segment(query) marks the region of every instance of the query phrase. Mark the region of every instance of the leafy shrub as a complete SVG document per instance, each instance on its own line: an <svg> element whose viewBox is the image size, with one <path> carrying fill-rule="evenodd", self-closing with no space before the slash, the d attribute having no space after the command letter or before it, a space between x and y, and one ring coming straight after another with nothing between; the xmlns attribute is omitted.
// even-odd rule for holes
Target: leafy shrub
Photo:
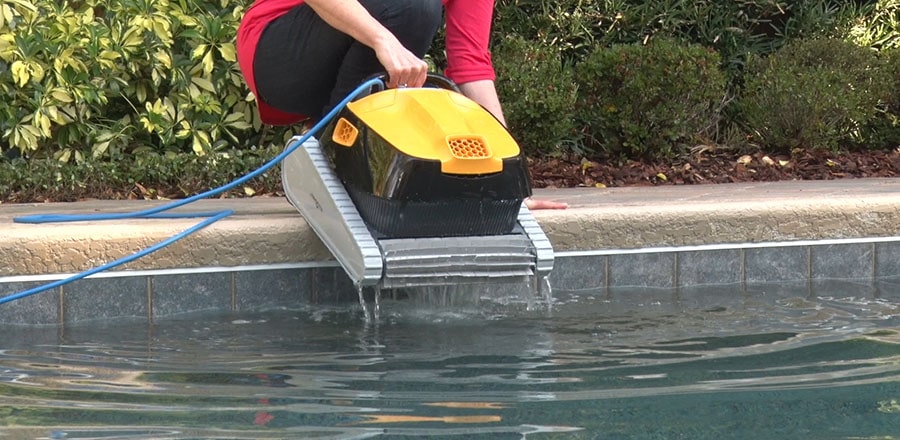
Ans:
<svg viewBox="0 0 900 440"><path fill-rule="evenodd" d="M574 120L574 104L577 96L572 70L562 65L558 53L550 48L527 42L522 37L509 37L496 49L495 66L500 79L497 86L509 128L527 154L551 155L579 149L577 132Z"/></svg>
<svg viewBox="0 0 900 440"><path fill-rule="evenodd" d="M597 45L607 44L603 37L620 25L621 16L620 12L625 2L614 0L563 0L553 1L531 0L497 0L495 4L495 45L503 44L502 40L508 35L516 35L545 47L552 48L560 54L566 63L581 59Z"/></svg>
<svg viewBox="0 0 900 440"><path fill-rule="evenodd" d="M748 54L764 55L772 53L788 41L799 38L840 36L839 32L846 30L851 22L860 24L860 31L869 31L868 19L874 17L872 1L842 2L834 0L750 0L732 1L710 0L674 0L630 2L625 0L498 0L496 4L497 36L515 34L558 50L566 62L579 62L597 46L645 43L650 39L664 37L712 48L719 53L724 68L732 82L738 82ZM884 4L898 0L878 0ZM880 17L890 17L889 13L882 13Z"/></svg>
<svg viewBox="0 0 900 440"><path fill-rule="evenodd" d="M885 101L887 105L887 110L900 118L900 46L897 47L887 50L882 53L883 67L887 76L888 84L886 91Z"/></svg>
<svg viewBox="0 0 900 440"><path fill-rule="evenodd" d="M845 33L849 40L863 46L872 47L884 50L894 48L900 48L900 0L873 0L862 2L848 2L849 15L849 28Z"/></svg>
<svg viewBox="0 0 900 440"><path fill-rule="evenodd" d="M887 79L876 55L872 50L834 39L798 40L766 58L756 57L749 62L745 86L738 106L746 128L757 143L766 148L788 151L796 147L817 148L836 150L859 135L859 129L876 115L877 103L886 95Z"/></svg>
<svg viewBox="0 0 900 440"><path fill-rule="evenodd" d="M876 114L865 128L863 141L871 148L878 148L893 149L900 148L900 46L880 52L881 66L885 72L887 83L885 90L886 94L877 109Z"/></svg>
<svg viewBox="0 0 900 440"><path fill-rule="evenodd" d="M162 154L148 151L138 155L126 156L117 161L87 158L78 163L62 162L52 158L6 159L0 156L0 203L13 202L75 201L83 197L114 199L141 198L183 198L226 184L255 170L281 152L281 147L272 146L267 148L229 149L201 156L190 152L184 153L168 152ZM281 190L280 168L276 167L230 192L224 196L242 196L258 193L271 194Z"/></svg>
<svg viewBox="0 0 900 440"><path fill-rule="evenodd" d="M223 150L283 143L293 129L262 126L235 64L234 42L237 25L250 0L126 0L111 2L96 0L6 0L0 3L0 136L0 148L5 155L12 149L29 158L53 157L65 161L99 158L115 161L134 155L185 152L204 155ZM620 44L643 44L665 36L715 49L733 84L739 84L747 54L766 55L792 39L832 35L884 50L900 44L897 26L898 0L861 0L849 3L832 0L743 0L732 2L713 0L658 0L639 2L620 0L497 0L494 39L497 65L514 67L525 48L504 54L505 36L518 35L537 51L545 51L549 61L560 55L563 65L578 64L597 48ZM510 119L522 136L529 136L531 122L516 120L526 107L524 99L507 103ZM554 112L559 103L549 95L529 98L540 108L527 117ZM550 62L531 74L549 84L561 79ZM443 65L443 39L436 40L429 59L439 68ZM544 125L541 136L569 131ZM513 84L504 93L507 100L518 100ZM563 136L551 141L556 149L570 138ZM557 90L561 102L571 90L564 87Z"/></svg>
<svg viewBox="0 0 900 440"><path fill-rule="evenodd" d="M719 67L719 57L714 53L699 46L685 46L669 40L652 40L647 46L633 45L621 45L598 49L576 68L576 79L580 90L577 110L594 148L612 156L635 158L671 158L685 153L696 142L712 135L719 118L719 110L726 93L726 79Z"/></svg>
<svg viewBox="0 0 900 440"><path fill-rule="evenodd" d="M54 155L59 158L113 157L146 150L193 151L200 155L229 146L247 145L260 126L236 65L234 40L237 26L244 9L242 2L235 5L197 1L145 0L100 1L14 0L0 5L0 95L0 132L7 145L31 156Z"/></svg>

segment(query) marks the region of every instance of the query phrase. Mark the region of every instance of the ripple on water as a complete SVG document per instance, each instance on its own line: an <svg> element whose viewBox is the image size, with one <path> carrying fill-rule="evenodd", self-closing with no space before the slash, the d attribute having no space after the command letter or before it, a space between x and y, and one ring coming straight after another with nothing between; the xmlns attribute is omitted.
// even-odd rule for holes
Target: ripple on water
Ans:
<svg viewBox="0 0 900 440"><path fill-rule="evenodd" d="M222 315L192 315L164 320L149 326L135 323L94 323L57 329L3 328L0 366L0 435L27 438L352 438L395 435L500 438L594 438L603 432L603 438L882 438L899 434L900 340L897 303L854 296L769 295L712 289L708 292L619 291L612 295L587 292L555 292L553 307L534 307L525 301L493 298L448 299L442 291L439 304L384 296L377 319L364 319L357 308L320 307Z"/></svg>

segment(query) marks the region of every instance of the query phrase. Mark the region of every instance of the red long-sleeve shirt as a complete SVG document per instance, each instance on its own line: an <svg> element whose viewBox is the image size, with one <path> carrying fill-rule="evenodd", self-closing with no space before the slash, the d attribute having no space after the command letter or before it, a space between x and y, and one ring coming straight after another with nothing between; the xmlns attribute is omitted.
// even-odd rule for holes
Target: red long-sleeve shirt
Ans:
<svg viewBox="0 0 900 440"><path fill-rule="evenodd" d="M494 0L442 0L445 9L446 25L446 48L448 60L448 66L444 74L456 83L464 83L479 80L495 80L495 75L488 47ZM253 69L255 50L261 36L268 23L286 13L295 6L302 4L304 0L257 0L244 15L237 33L237 52L240 68L251 91L256 95L256 88ZM289 113L276 109L257 99L261 119L264 123L276 125L287 125L302 121L306 116Z"/></svg>

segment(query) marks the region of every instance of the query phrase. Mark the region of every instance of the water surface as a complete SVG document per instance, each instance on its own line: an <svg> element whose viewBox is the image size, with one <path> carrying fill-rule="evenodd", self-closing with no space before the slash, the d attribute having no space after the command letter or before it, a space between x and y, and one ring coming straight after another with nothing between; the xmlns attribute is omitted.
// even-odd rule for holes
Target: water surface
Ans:
<svg viewBox="0 0 900 440"><path fill-rule="evenodd" d="M147 324L143 322L86 323L62 328L0 327L0 438L159 438L386 438L413 437L513 439L597 438L608 439L900 439L900 303L854 292L852 288L829 296L721 288L692 291L557 292L553 307L498 300L446 301L383 300L378 319L364 319L358 305L228 314L194 314Z"/></svg>

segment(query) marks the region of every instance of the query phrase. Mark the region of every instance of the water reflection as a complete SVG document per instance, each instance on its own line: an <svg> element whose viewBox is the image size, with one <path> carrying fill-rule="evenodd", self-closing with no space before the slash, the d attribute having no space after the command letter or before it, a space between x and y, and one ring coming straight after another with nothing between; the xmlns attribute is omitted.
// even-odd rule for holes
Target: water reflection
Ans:
<svg viewBox="0 0 900 440"><path fill-rule="evenodd" d="M623 291L608 295L558 291L552 309L497 302L461 302L430 305L414 300L384 300L377 320L363 319L357 310L325 307L225 316L195 315L148 325L137 323L91 324L58 329L4 328L0 356L0 433L20 438L344 438L439 435L490 438L858 438L897 435L900 424L900 342L898 305L887 300L836 295L819 297L761 292L726 292L715 290L684 292Z"/></svg>

